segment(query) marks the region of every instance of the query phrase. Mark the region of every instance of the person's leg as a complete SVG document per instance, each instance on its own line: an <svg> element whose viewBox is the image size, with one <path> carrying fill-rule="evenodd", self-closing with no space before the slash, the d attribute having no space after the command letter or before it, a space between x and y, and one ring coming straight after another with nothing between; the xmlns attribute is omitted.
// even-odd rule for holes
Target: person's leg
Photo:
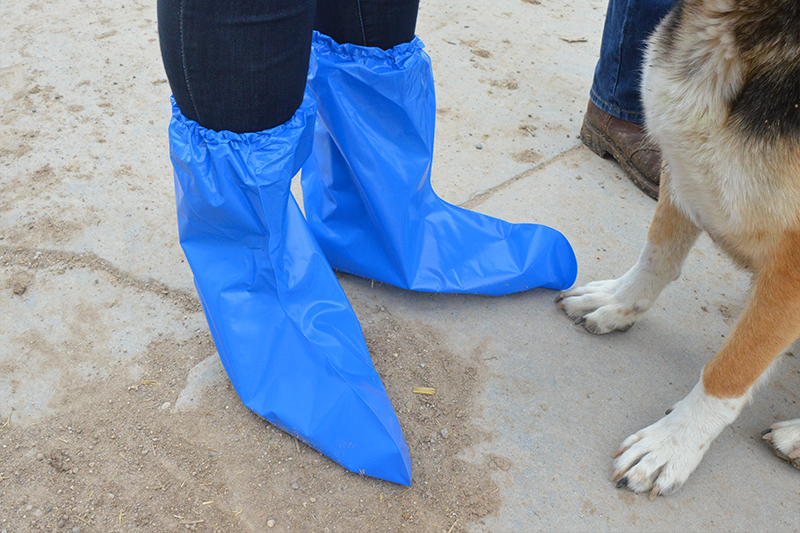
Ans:
<svg viewBox="0 0 800 533"><path fill-rule="evenodd" d="M376 47L387 50L402 43L410 42L414 37L418 10L419 0L318 0L315 30L330 37L336 42L342 44L347 43L367 47Z"/></svg>
<svg viewBox="0 0 800 533"><path fill-rule="evenodd" d="M663 18L675 4L677 0L609 0L599 59L596 67L590 98L601 110L623 120L636 123L642 123L644 119L640 95L640 86L646 40Z"/></svg>
<svg viewBox="0 0 800 533"><path fill-rule="evenodd" d="M588 147L601 156L610 155L616 159L631 179L645 192L655 199L658 195L661 161L659 150L647 137L642 126L644 118L640 94L640 86L646 40L661 20L675 4L677 0L609 0L599 59L596 68L587 111L580 137Z"/></svg>
<svg viewBox="0 0 800 533"><path fill-rule="evenodd" d="M228 130L238 133L261 131L284 123L291 118L302 102L305 89L316 1L275 0L243 0L220 2L212 0L158 0L158 21L162 57L169 82L177 105L186 117L216 131Z"/></svg>
<svg viewBox="0 0 800 533"><path fill-rule="evenodd" d="M166 69L175 94L169 137L174 174L180 242L193 273L195 284L220 357L234 388L246 407L353 471L408 485L411 477L410 457L398 420L370 358L360 325L333 271L314 238L290 190L291 181L310 154L317 108L311 96L304 96L315 0L220 2L209 0L159 0L159 25Z"/></svg>
<svg viewBox="0 0 800 533"><path fill-rule="evenodd" d="M333 268L416 291L501 295L538 287L563 288L571 285L576 275L575 257L567 240L557 230L533 224L513 224L447 204L434 193L430 182L436 108L431 64L420 40L413 37L417 2L370 2L366 0L319 1L323 10L342 9L341 24L326 25L319 11L316 25L349 42L341 43L327 34L315 33L308 86L319 104L314 150L302 172L304 207L309 224ZM393 17L379 17L380 9L391 9Z"/></svg>

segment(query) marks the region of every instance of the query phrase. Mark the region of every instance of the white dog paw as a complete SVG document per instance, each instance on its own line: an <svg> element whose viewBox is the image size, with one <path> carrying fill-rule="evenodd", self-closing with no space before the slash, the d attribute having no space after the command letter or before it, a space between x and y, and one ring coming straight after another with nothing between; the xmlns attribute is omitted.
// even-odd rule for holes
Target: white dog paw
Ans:
<svg viewBox="0 0 800 533"><path fill-rule="evenodd" d="M624 331L630 328L634 323L647 309L642 310L634 303L629 303L622 300L619 295L619 290L622 284L621 279L591 282L587 285L563 292L557 297L556 302L565 313L578 324L583 325L587 331L596 334L604 334L613 331Z"/></svg>
<svg viewBox="0 0 800 533"><path fill-rule="evenodd" d="M787 421L776 423L762 433L763 438L769 442L774 452L780 457L788 461L796 468L800 469L800 419L795 419Z"/></svg>
<svg viewBox="0 0 800 533"><path fill-rule="evenodd" d="M651 500L660 494L668 494L682 486L700 462L712 442L722 430L736 418L746 401L746 397L731 399L715 398L705 394L701 381L686 398L676 404L669 414L657 422L625 439L615 456L612 478L620 489L625 487L635 492L650 492Z"/></svg>
<svg viewBox="0 0 800 533"><path fill-rule="evenodd" d="M661 494L667 494L681 487L700 462L712 439L697 438L690 433L684 434L686 428L682 421L671 419L671 413L654 424L628 437L622 444L613 463L614 471L611 479L617 482L617 488L627 488L635 492L650 492L650 500Z"/></svg>

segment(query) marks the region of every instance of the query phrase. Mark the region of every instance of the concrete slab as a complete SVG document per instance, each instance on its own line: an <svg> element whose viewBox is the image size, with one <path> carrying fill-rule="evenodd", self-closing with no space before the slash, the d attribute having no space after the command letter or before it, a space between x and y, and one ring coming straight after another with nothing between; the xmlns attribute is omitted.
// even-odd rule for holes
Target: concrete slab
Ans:
<svg viewBox="0 0 800 533"><path fill-rule="evenodd" d="M5 533L59 529L97 531L298 531L711 531L798 530L798 473L772 455L758 434L773 421L797 417L798 358L789 356L736 423L722 434L686 486L676 494L650 502L610 483L610 456L624 437L654 420L690 390L742 307L748 281L704 237L689 257L681 278L667 289L651 313L627 333L595 338L574 325L553 305L554 292L540 289L503 298L416 294L349 276L339 278L360 320L411 447L415 478L410 490L350 474L242 408L222 372L177 239L171 173L166 144L169 90L159 59L154 0L108 0L90 5L76 0L0 3L0 449L0 529ZM421 5L418 32L433 60L439 101L433 186L445 200L516 222L538 222L558 228L571 240L579 260L579 282L620 275L635 261L656 204L625 179L620 168L591 154L577 139L602 32L605 1L480 0L460 5L432 0ZM410 393L417 383L438 387L438 396L424 400Z"/></svg>
<svg viewBox="0 0 800 533"><path fill-rule="evenodd" d="M455 5L443 1L421 2L418 31L432 60L437 88L437 148L434 163L434 187L448 201L460 204L536 164L556 156L574 146L587 101L587 79L591 79L599 46L605 7L603 2L574 1L545 3L518 0L496 3L478 1Z"/></svg>

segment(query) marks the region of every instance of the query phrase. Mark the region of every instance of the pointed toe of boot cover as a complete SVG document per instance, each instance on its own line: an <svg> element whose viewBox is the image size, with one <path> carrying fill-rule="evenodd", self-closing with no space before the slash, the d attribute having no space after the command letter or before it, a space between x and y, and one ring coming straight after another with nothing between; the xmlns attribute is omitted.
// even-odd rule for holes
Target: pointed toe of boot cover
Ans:
<svg viewBox="0 0 800 533"><path fill-rule="evenodd" d="M260 133L238 134L208 130L183 116L173 102L173 116L170 126L170 148L174 169L180 240L194 275L196 287L223 364L237 393L248 408L354 472L408 485L412 476L408 448L393 409L370 358L358 320L329 265L310 232L290 190L290 183L311 149L315 105L309 97L288 123Z"/></svg>
<svg viewBox="0 0 800 533"><path fill-rule="evenodd" d="M498 296L539 287L565 289L572 285L578 272L574 253L566 238L555 229L535 224L514 224L447 204L434 193L430 181L436 107L431 64L419 38L389 50L336 43L328 37L315 32L308 86L319 105L313 152L303 168L302 176L305 212L311 229L334 269L413 290L429 292L471 293Z"/></svg>

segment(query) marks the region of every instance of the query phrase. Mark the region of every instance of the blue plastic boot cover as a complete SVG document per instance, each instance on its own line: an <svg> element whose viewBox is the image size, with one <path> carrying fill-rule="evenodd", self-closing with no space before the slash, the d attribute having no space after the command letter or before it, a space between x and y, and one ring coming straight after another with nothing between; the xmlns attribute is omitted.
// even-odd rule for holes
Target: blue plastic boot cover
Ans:
<svg viewBox="0 0 800 533"><path fill-rule="evenodd" d="M436 107L430 59L418 38L387 51L348 44L339 45L330 38L315 32L308 83L319 107L313 151L302 172L304 208L311 229L333 268L414 291L472 293L497 296L538 287L564 289L573 285L577 272L574 252L565 237L556 230L537 224L513 224L448 204L435 195L430 182Z"/></svg>
<svg viewBox="0 0 800 533"><path fill-rule="evenodd" d="M173 116L169 127L171 155L174 169L180 241L191 267L199 295L222 362L237 393L247 407L352 471L406 485L410 484L411 466L407 444L389 399L371 361L359 323L335 275L315 241L289 188L292 177L297 173L311 149L315 111L314 101L309 96L288 123L263 132L242 134L209 130L183 116L173 101Z"/></svg>

